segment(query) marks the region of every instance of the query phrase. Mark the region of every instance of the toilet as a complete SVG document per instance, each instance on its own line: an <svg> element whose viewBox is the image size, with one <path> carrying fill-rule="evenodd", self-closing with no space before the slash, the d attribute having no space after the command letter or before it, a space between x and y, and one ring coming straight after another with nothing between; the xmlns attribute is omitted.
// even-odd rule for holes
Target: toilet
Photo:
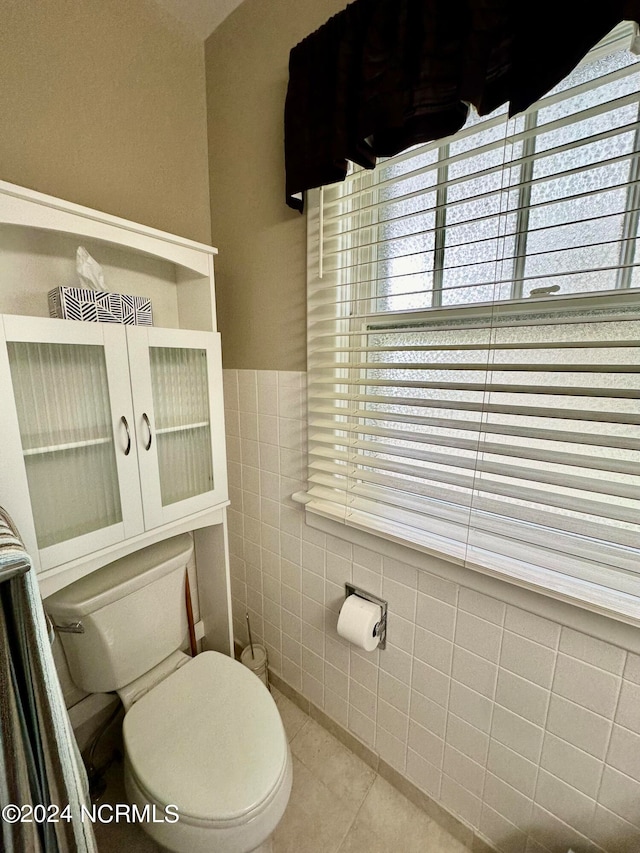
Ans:
<svg viewBox="0 0 640 853"><path fill-rule="evenodd" d="M280 716L270 692L254 673L226 655L208 650L192 658L182 652L188 633L184 600L184 573L194 547L190 534L182 534L111 563L58 591L45 601L45 608L58 630L74 684L88 693L117 691L124 705L125 789L130 802L149 817L141 826L157 843L177 853L245 853L260 850L279 822L288 802L292 781L292 759Z"/></svg>

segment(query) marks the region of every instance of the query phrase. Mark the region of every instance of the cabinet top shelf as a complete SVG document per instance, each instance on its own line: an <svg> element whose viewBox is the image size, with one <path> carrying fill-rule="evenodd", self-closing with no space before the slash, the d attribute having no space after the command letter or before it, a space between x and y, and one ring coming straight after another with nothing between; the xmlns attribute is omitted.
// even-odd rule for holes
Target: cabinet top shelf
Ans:
<svg viewBox="0 0 640 853"><path fill-rule="evenodd" d="M17 225L69 234L77 237L103 241L116 246L124 246L174 263L200 275L208 275L210 271L209 258L218 253L216 248L112 215L94 210L0 180L0 224Z"/></svg>
<svg viewBox="0 0 640 853"><path fill-rule="evenodd" d="M101 437L97 438L37 447L27 448L23 450L23 455L26 457L53 453L85 448L109 443L113 440L109 437Z"/></svg>

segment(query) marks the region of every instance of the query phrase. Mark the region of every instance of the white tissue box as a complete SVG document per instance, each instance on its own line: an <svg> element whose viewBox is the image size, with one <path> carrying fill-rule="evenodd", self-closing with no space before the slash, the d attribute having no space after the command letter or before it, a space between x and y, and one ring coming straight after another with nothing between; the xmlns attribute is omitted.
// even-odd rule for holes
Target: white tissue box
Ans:
<svg viewBox="0 0 640 853"><path fill-rule="evenodd" d="M151 300L146 297L92 290L87 288L71 287L58 287L48 292L49 310L50 316L55 318L96 322L105 322L149 326L153 325Z"/></svg>

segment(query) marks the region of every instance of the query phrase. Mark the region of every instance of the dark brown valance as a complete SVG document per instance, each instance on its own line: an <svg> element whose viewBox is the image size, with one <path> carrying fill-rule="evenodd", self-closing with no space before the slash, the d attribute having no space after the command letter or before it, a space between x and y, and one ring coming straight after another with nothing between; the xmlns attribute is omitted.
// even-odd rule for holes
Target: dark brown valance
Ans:
<svg viewBox="0 0 640 853"><path fill-rule="evenodd" d="M640 20L640 0L609 0L603 3L580 0L461 0L356 0L291 50L285 116L286 203L302 211L304 190L345 179L348 160L372 169L378 157L391 156L413 145L448 136L464 126L470 103L484 116L508 100L511 116L525 109L561 81L599 40L622 20Z"/></svg>

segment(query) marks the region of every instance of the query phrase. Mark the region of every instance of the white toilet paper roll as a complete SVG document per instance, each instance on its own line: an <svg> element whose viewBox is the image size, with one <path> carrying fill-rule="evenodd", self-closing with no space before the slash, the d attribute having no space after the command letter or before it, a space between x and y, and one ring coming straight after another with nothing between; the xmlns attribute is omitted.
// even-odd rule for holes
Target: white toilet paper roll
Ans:
<svg viewBox="0 0 640 853"><path fill-rule="evenodd" d="M367 651L372 651L378 646L379 638L374 635L374 630L382 616L382 608L377 604L353 594L347 597L341 608L338 620L337 629L338 634L350 642Z"/></svg>

